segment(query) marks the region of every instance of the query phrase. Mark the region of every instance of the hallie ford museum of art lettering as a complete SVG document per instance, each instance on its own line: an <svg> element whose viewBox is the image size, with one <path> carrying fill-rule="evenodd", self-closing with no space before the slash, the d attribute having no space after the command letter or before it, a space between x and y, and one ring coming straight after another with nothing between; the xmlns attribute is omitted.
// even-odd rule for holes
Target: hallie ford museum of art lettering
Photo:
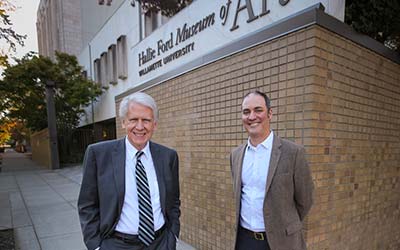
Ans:
<svg viewBox="0 0 400 250"><path fill-rule="evenodd" d="M209 1L206 6L200 1L193 2L185 11L181 11L162 27L154 32L138 45L132 48L133 53L136 54L137 63L134 67L141 81L145 81L176 68L204 55L233 42L237 39L257 30L273 24L273 23L315 4L320 2L329 6L334 1L286 0L225 0L223 1ZM336 13L329 13L333 15Z"/></svg>

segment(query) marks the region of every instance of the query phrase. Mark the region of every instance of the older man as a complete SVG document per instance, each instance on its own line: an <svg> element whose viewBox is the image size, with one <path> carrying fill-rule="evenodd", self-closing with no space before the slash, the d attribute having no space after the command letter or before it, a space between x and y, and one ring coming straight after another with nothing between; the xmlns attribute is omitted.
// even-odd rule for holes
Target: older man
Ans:
<svg viewBox="0 0 400 250"><path fill-rule="evenodd" d="M157 124L158 116L157 106L153 98L145 93L138 92L124 98L121 103L119 112L126 134L125 138L90 145L86 152L83 165L83 179L78 201L78 208L84 240L88 249L113 250L127 249L134 250L176 249L176 243L180 228L180 201L178 167L178 156L176 151L150 141Z"/></svg>
<svg viewBox="0 0 400 250"><path fill-rule="evenodd" d="M272 111L269 98L263 93L258 91L253 91L245 96L242 103L242 121L249 137L247 142L233 150L231 156L231 168L233 177L236 206L236 224L237 232L235 243L235 250L306 250L306 245L302 233L302 223L312 204L313 183L308 165L305 159L304 148L290 141L280 138L270 130Z"/></svg>

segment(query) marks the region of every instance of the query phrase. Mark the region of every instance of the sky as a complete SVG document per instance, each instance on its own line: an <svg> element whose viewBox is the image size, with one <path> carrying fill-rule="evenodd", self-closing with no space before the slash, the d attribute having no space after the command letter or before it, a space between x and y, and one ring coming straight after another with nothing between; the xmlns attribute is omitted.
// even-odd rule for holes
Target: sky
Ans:
<svg viewBox="0 0 400 250"><path fill-rule="evenodd" d="M36 19L37 11L39 4L40 0L10 0L17 8L16 12L10 13L10 17L14 31L22 35L27 35L27 38L25 40L25 47L17 46L17 51L14 57L20 58L28 52L33 51L37 52L38 50L37 40L36 23ZM0 42L0 48L5 48L6 45L3 39Z"/></svg>

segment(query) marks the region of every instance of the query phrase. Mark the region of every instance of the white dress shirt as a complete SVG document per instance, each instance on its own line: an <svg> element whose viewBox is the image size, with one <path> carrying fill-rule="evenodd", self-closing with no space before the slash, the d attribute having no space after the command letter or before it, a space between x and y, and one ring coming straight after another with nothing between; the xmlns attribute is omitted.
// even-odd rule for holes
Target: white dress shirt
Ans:
<svg viewBox="0 0 400 250"><path fill-rule="evenodd" d="M138 199L137 193L135 172L136 162L136 158L135 156L138 150L130 144L127 138L125 140L126 148L125 171L125 192L124 201L120 218L115 230L119 232L137 235L138 233L139 220ZM165 221L161 209L159 188L155 169L150 150L149 144L148 142L143 150L144 154L140 158L146 171L150 191L154 222L154 230L156 231L164 225Z"/></svg>
<svg viewBox="0 0 400 250"><path fill-rule="evenodd" d="M272 149L273 136L273 132L271 131L268 137L261 143L255 147L250 142L249 138L243 161L242 174L241 176L242 180L241 206L240 217L240 225L249 230L256 232L265 232L265 229L263 213L263 207L265 196L266 185Z"/></svg>

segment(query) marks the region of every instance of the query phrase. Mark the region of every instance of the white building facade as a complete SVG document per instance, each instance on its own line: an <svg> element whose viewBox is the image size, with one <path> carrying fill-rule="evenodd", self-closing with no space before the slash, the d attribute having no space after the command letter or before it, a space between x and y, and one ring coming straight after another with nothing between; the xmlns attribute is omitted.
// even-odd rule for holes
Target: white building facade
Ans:
<svg viewBox="0 0 400 250"><path fill-rule="evenodd" d="M111 6L114 11L105 22L90 39L86 35L86 40L78 59L85 69L89 77L108 89L91 108L87 109L87 115L82 121L82 126L95 122L95 123L116 118L115 97L133 88L167 74L173 77L176 68L186 67L193 61L213 51L221 48L260 29L265 29L291 16L320 2L324 5L326 12L343 21L344 15L344 0L338 1L329 0L321 1L310 0L304 1L287 0L275 1L258 0L246 1L235 0L223 1L196 1L169 19L160 15L145 15L138 4L132 7L131 1L113 1ZM104 6L96 6L96 1L82 1L82 19L92 16L97 16L96 11L108 7ZM88 30L88 21L84 21L82 30ZM242 50L247 48L237 48Z"/></svg>
<svg viewBox="0 0 400 250"><path fill-rule="evenodd" d="M139 4L133 4L128 0L114 0L111 5L99 5L98 1L70 0L41 0L39 5L37 23L39 54L48 56L54 60L55 51L65 52L77 56L79 63L83 66L88 77L107 88L105 92L91 107L87 108L86 116L81 119L81 126L99 123L106 121L112 124L116 117L115 102L115 97L130 89L145 83L162 75L169 74L172 78L175 70L213 51L232 43L236 40L259 30L267 28L288 17L320 2L324 5L326 12L340 20L344 20L344 0L337 1L329 0L320 1L312 0L303 1L287 0L273 1L261 0L243 1L239 0L217 1L195 1L190 5L171 18L163 16L159 13L144 13Z"/></svg>
<svg viewBox="0 0 400 250"><path fill-rule="evenodd" d="M76 56L80 54L82 48L81 9L76 7L80 5L80 0L41 0L37 12L37 23L36 23L38 38L38 44L39 54L50 57L51 59L55 59L55 51L65 52Z"/></svg>

